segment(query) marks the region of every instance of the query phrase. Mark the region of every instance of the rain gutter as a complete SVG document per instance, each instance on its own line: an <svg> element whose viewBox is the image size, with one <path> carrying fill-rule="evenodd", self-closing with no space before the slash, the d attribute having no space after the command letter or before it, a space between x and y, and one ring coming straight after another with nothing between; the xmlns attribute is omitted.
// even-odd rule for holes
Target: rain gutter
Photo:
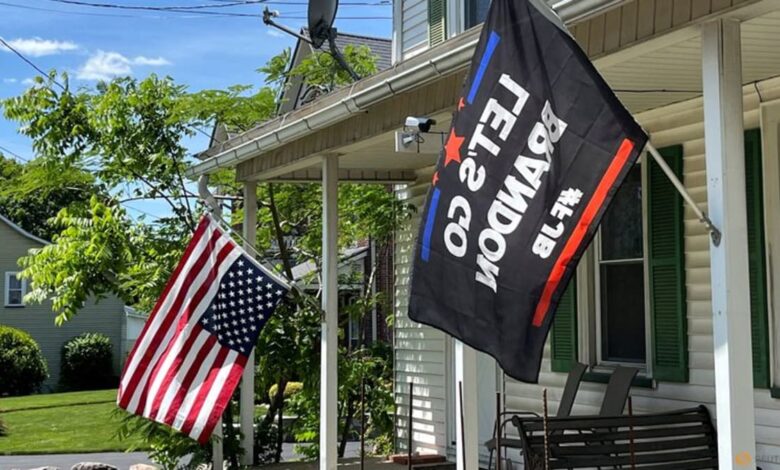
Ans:
<svg viewBox="0 0 780 470"><path fill-rule="evenodd" d="M234 167L243 162L300 138L314 131L327 127L344 120L382 101L443 76L449 75L467 67L472 59L474 49L479 39L479 33L473 32L471 38L454 48L446 49L439 55L389 77L365 88L356 89L358 82L353 85L345 97L333 103L299 118L286 122L285 116L278 120L277 128L269 130L261 135L206 159L190 167L186 173L189 178L212 173L222 168ZM562 0L554 3L553 7L562 20L569 24L623 3L626 0Z"/></svg>

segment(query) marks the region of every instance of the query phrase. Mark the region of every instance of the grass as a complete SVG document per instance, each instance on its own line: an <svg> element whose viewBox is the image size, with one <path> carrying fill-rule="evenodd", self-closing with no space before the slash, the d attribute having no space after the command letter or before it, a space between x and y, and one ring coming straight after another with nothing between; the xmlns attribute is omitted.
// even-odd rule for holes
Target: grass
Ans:
<svg viewBox="0 0 780 470"><path fill-rule="evenodd" d="M119 418L114 415L116 390L105 390L101 391L77 392L6 398L0 399L0 416L7 429L7 435L0 438L0 455L124 451L132 447L138 447L140 442L136 440L121 441L114 435L119 426Z"/></svg>

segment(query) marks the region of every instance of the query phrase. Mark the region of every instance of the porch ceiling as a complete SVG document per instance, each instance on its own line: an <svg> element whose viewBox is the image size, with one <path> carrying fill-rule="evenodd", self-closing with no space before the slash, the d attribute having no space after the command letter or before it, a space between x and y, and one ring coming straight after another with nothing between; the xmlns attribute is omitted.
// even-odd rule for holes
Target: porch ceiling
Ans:
<svg viewBox="0 0 780 470"><path fill-rule="evenodd" d="M437 118L437 130L447 131L451 113L457 100L464 74L460 72L454 76L444 77L419 89L397 95L344 122L339 132L350 142L331 151L338 154L342 179L355 181L398 182L415 180L417 170L434 164L437 156L434 152L420 154L395 152L395 130L401 130L405 115L427 115ZM694 24L667 36L652 39L629 49L594 59L594 63L628 109L636 115L646 111L700 96L702 87L700 25ZM743 82L748 85L780 74L780 0L767 0L759 5L741 10L731 11L728 15L742 19ZM285 159L272 151L269 155L239 165L237 175L240 180L254 179L290 181L320 181L320 152L310 152L290 165L274 164ZM322 132L316 139L334 140L334 131ZM370 128L372 132L362 133L355 127Z"/></svg>
<svg viewBox="0 0 780 470"><path fill-rule="evenodd" d="M620 63L599 69L602 74L626 106L635 114L676 102L683 101L700 96L702 87L701 64L701 40L698 32L695 36L664 48L646 53ZM780 74L780 11L773 11L748 20L742 24L743 83L747 84L763 80Z"/></svg>

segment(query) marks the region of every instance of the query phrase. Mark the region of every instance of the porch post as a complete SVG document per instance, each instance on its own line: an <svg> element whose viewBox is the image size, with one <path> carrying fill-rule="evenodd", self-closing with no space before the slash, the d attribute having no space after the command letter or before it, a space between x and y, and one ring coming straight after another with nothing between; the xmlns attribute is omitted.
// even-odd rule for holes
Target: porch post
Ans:
<svg viewBox="0 0 780 470"><path fill-rule="evenodd" d="M338 202L337 198L338 184L338 155L323 156L322 175L323 217L322 250L322 306L324 314L321 326L320 413L320 445L319 470L336 470L337 462L337 376L338 332L338 283L337 276L338 254L337 244L338 234Z"/></svg>
<svg viewBox="0 0 780 470"><path fill-rule="evenodd" d="M240 387L240 424L242 436L241 445L244 451L241 462L244 465L252 465L254 453L254 410L255 354L253 348L244 370ZM256 193L257 183L252 180L244 183L244 206L243 237L245 241L245 249L252 254L256 238L257 222L257 197Z"/></svg>
<svg viewBox="0 0 780 470"><path fill-rule="evenodd" d="M476 366L476 350L455 339L455 356L456 438L457 470L470 470L479 468L478 461L478 420ZM460 384L462 384L462 392L463 402L461 406Z"/></svg>
<svg viewBox="0 0 780 470"><path fill-rule="evenodd" d="M710 241L711 277L716 405L719 464L721 470L755 468L755 442L748 259L744 153L744 137L740 24L734 19L719 19L702 26L702 60L707 189L709 211L714 225L722 230L722 239L719 246Z"/></svg>

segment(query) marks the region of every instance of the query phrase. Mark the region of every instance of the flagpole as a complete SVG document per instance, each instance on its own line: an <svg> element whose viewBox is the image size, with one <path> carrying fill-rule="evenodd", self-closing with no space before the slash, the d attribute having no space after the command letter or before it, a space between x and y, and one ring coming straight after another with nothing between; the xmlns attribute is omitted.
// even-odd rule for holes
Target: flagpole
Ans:
<svg viewBox="0 0 780 470"><path fill-rule="evenodd" d="M219 204L208 189L208 183L209 179L208 175L201 175L198 181L198 187L199 195L205 206L209 215L216 219L221 219L221 208ZM223 470L224 463L223 446L223 431L222 433L223 421L220 416L217 422L212 435L214 437L212 445L212 470ZM230 405L226 408L230 413Z"/></svg>
<svg viewBox="0 0 780 470"><path fill-rule="evenodd" d="M709 232L714 245L719 246L721 239L721 233L719 229L715 227L711 220L706 213L702 211L687 191L683 184L678 178L655 147L648 141L645 148L650 154L658 165L686 202L692 209L701 223L703 223Z"/></svg>

